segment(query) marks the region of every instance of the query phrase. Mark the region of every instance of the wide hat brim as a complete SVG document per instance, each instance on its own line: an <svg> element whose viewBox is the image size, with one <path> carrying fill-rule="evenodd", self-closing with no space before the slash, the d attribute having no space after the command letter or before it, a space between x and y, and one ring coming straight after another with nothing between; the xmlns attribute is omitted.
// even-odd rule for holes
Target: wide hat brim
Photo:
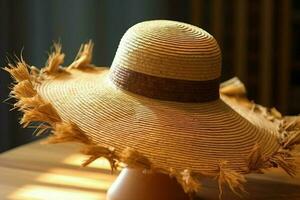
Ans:
<svg viewBox="0 0 300 200"><path fill-rule="evenodd" d="M109 68L103 67L94 67L89 64L91 56L83 51L79 53L79 57L67 68L59 67L63 59L59 47L50 57L45 68L40 71L34 68L28 71L28 66L21 60L16 67L6 68L17 81L11 95L19 100L15 105L24 113L21 123L27 126L33 121L47 122L39 126L39 130L53 129L53 136L49 138L51 143L74 141L83 143L87 147L82 151L91 157L86 164L101 156L108 158L113 165L119 162L124 163L131 167L141 167L155 169L161 172L172 174L185 176L182 172L189 172L189 178L193 174L215 176L230 182L230 177L243 181L236 173L241 174L268 168L291 164L286 159L291 154L281 153L282 147L277 130L273 123L265 123L238 104L225 103L222 99L203 103L186 103L153 99L134 94L117 87L109 78ZM294 166L282 167L290 174L294 174Z"/></svg>
<svg viewBox="0 0 300 200"><path fill-rule="evenodd" d="M118 88L110 81L108 68L93 68L88 71L73 69L50 80L46 80L38 87L38 91L42 98L51 103L63 119L71 121L76 124L98 144L115 147L117 151L121 151L127 147L134 148L149 159L158 168L188 169L199 172L215 171L218 167L218 163L222 160L229 161L230 168L239 171L247 170L247 157L256 144L260 144L263 156L269 156L278 150L279 146L276 136L255 126L232 109L220 99L216 101L204 103L183 103L157 100L133 94Z"/></svg>

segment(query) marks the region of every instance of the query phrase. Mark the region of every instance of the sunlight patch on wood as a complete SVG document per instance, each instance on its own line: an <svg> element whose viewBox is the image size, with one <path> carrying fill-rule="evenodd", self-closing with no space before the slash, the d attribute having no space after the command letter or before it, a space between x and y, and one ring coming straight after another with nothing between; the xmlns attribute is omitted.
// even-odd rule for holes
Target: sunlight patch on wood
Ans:
<svg viewBox="0 0 300 200"><path fill-rule="evenodd" d="M13 200L22 200L26 199L43 200L56 200L60 199L67 200L105 200L105 194L103 191L102 193L98 191L94 192L83 191L79 191L75 189L67 189L60 187L47 186L33 185L27 185L19 189L9 196L8 199Z"/></svg>
<svg viewBox="0 0 300 200"><path fill-rule="evenodd" d="M103 178L101 173L93 175L98 179L81 176L78 176L78 174L69 175L53 173L45 173L37 178L36 180L42 183L47 183L60 185L65 186L71 186L79 188L83 188L99 190L107 190L113 181L112 177L111 180L107 180L107 176Z"/></svg>

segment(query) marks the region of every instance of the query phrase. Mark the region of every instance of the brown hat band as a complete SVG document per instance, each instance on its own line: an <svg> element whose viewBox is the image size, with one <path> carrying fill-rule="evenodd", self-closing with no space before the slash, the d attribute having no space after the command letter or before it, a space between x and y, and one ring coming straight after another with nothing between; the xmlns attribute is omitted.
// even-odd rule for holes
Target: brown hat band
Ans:
<svg viewBox="0 0 300 200"><path fill-rule="evenodd" d="M111 71L110 77L114 83L120 88L140 95L156 99L171 101L184 102L204 102L216 100L219 98L219 78L211 80L202 81L184 80L166 78L162 77L158 77L138 72L122 67L113 67Z"/></svg>

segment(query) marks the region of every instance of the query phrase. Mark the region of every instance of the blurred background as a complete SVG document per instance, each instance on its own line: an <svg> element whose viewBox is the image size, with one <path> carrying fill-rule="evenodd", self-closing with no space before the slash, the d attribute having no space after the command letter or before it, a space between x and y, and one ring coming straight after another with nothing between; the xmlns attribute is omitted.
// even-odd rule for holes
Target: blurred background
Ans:
<svg viewBox="0 0 300 200"><path fill-rule="evenodd" d="M184 0L180 1L164 0L66 0L50 0L46 1L36 0L0 0L0 67L6 66L8 58L13 58L23 52L24 59L31 65L42 67L44 64L53 41L61 41L66 56L65 63L69 64L75 57L81 43L92 39L95 44L93 63L100 66L109 66L112 61L120 39L128 28L138 22L154 19L168 19L186 22L199 26L212 34L218 41L223 53L222 76L223 81L237 75L246 84L249 98L254 100L258 103L268 106L274 106L284 114L300 114L300 1L292 0ZM35 139L32 135L33 130L20 128L18 121L20 114L15 111L9 112L11 106L3 102L7 97L11 80L7 73L0 70L0 152L28 142Z"/></svg>

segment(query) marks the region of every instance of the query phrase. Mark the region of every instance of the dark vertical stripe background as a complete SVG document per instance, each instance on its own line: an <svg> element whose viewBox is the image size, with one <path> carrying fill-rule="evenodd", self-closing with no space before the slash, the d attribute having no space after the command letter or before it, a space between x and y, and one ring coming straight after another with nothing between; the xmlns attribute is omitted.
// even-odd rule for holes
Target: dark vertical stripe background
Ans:
<svg viewBox="0 0 300 200"><path fill-rule="evenodd" d="M112 61L120 39L126 30L131 26L141 21L155 19L168 19L192 23L205 29L218 39L222 50L222 81L238 74L247 87L250 99L256 99L258 103L265 103L279 108L283 113L294 114L300 113L300 41L299 37L300 29L300 1L294 0L280 0L276 1L266 0L255 0L251 1L243 0L188 0L184 1L164 0L52 0L45 1L39 0L0 0L0 67L6 66L8 59L12 59L15 55L19 56L23 48L23 56L29 64L41 67L45 63L49 49L53 42L60 40L63 45L63 50L66 54L65 62L66 66L73 60L77 53L80 44L92 39L95 44L93 63L100 66L109 66ZM10 106L5 103L0 103L0 152L25 143L34 139L32 135L33 130L22 129L18 123L19 113L15 111L9 112ZM0 102L7 98L11 80L5 71L0 70ZM264 18L267 12L269 18ZM262 26L265 22L269 26Z"/></svg>

